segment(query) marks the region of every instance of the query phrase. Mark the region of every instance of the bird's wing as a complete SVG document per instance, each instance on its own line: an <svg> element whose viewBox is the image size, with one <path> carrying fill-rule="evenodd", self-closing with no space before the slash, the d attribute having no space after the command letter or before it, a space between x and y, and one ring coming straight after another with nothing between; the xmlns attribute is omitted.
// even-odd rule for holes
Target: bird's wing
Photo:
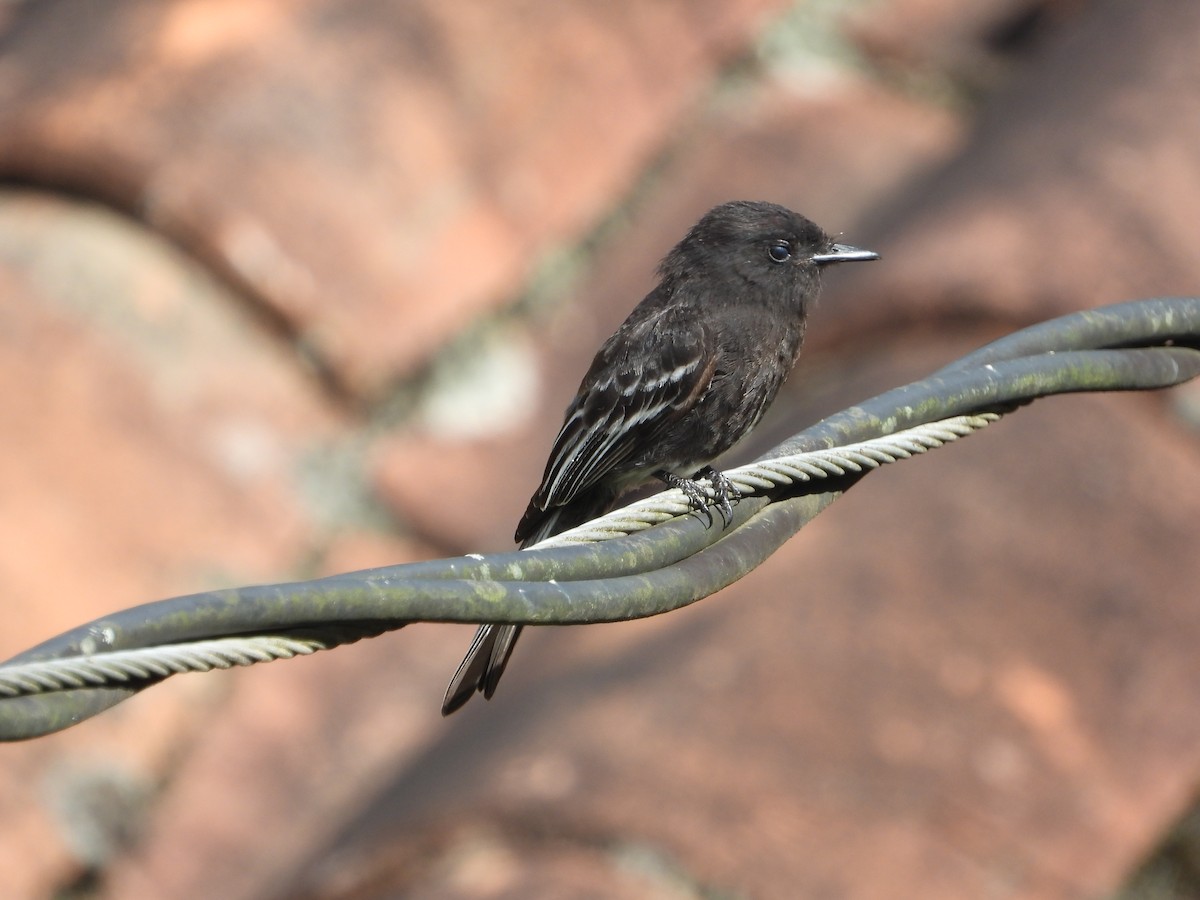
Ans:
<svg viewBox="0 0 1200 900"><path fill-rule="evenodd" d="M625 325L601 349L588 373L556 439L540 486L531 503L544 510L570 502L576 495L631 458L645 452L659 434L696 403L710 383L716 364L715 342L708 327L673 310Z"/></svg>

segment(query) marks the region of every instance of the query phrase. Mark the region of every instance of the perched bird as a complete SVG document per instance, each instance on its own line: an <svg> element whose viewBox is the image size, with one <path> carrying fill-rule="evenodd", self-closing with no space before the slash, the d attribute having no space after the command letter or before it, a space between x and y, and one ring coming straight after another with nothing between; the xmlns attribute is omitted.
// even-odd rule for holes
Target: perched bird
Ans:
<svg viewBox="0 0 1200 900"><path fill-rule="evenodd" d="M780 205L736 200L711 209L665 257L658 268L659 282L598 351L565 415L540 483L517 527L514 539L524 548L609 511L622 492L653 477L683 489L697 509L707 510L710 503L726 513L737 490L708 464L748 434L760 420L794 366L800 352L808 313L819 292L821 267L836 263L878 259L875 253L835 242L810 220ZM441 710L446 716L460 707L478 690L490 699L523 626L482 625L450 684ZM711 498L695 481L709 480Z"/></svg>

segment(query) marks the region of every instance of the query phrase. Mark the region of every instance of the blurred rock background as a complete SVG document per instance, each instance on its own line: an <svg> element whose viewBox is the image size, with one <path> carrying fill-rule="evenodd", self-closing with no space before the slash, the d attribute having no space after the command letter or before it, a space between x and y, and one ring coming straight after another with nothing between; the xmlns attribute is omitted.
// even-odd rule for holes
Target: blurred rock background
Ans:
<svg viewBox="0 0 1200 900"><path fill-rule="evenodd" d="M1157 0L884 0L442 3L371 0L29 0L0 8L0 657L114 609L195 589L305 577L438 555L505 549L586 359L652 283L653 264L709 205L734 197L780 201L885 257L880 265L831 273L801 368L743 458L826 413L924 373L1012 328L1087 306L1200 289L1200 6ZM416 627L326 655L238 672L178 678L64 734L0 749L0 897L226 898L1187 897L1200 895L1193 803L1200 767L1198 394L1194 386L1159 395L1081 396L1041 401L970 441L868 478L754 575L714 599L656 621L529 633L497 697L442 721L438 702L472 629Z"/></svg>

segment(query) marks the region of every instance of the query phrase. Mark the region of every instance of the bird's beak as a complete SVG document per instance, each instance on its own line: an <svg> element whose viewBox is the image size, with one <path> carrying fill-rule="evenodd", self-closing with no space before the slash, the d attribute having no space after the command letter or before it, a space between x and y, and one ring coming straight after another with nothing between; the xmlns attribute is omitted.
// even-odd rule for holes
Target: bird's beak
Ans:
<svg viewBox="0 0 1200 900"><path fill-rule="evenodd" d="M844 244L835 243L831 247L830 252L812 255L811 261L818 265L825 265L844 262L876 260L880 258L879 253Z"/></svg>

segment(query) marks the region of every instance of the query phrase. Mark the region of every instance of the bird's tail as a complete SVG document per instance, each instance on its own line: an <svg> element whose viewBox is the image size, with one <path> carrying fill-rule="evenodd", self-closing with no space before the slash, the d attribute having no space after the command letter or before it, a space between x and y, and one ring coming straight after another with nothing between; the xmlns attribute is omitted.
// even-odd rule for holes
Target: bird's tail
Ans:
<svg viewBox="0 0 1200 900"><path fill-rule="evenodd" d="M442 706L443 717L449 715L461 707L477 692L483 693L486 700L491 698L506 667L516 642L524 626L504 624L485 624L480 626L463 660L449 683ZM598 485L574 497L567 505L540 511L531 506L523 518L518 532L521 536L521 549L529 547L605 513L611 508L616 498L612 490Z"/></svg>

